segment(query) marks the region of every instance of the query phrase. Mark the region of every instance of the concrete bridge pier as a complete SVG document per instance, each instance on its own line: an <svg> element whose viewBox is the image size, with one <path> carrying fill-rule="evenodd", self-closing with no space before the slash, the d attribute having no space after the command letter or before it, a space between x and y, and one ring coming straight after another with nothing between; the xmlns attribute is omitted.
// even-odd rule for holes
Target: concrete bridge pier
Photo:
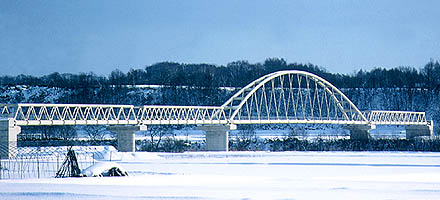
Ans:
<svg viewBox="0 0 440 200"><path fill-rule="evenodd" d="M408 125L405 127L406 133L406 139L414 139L415 137L424 136L433 136L433 126L431 125Z"/></svg>
<svg viewBox="0 0 440 200"><path fill-rule="evenodd" d="M228 135L229 131L232 130L236 129L236 125L205 125L197 127L200 130L205 131L206 135L205 137L206 139L206 151L228 151L229 144Z"/></svg>
<svg viewBox="0 0 440 200"><path fill-rule="evenodd" d="M139 131L147 129L146 128L146 126L110 126L106 128L108 129L106 130L117 133L117 140L118 144L117 147L118 151L123 152L135 152L135 133Z"/></svg>
<svg viewBox="0 0 440 200"><path fill-rule="evenodd" d="M348 125L344 127L349 130L350 134L350 139L353 140L367 140L371 138L370 133L369 135L369 130L377 128L375 126L375 125L364 124L361 124L357 125Z"/></svg>
<svg viewBox="0 0 440 200"><path fill-rule="evenodd" d="M15 157L17 154L17 136L21 131L21 127L17 126L15 126L13 119L0 119L0 159L7 159Z"/></svg>

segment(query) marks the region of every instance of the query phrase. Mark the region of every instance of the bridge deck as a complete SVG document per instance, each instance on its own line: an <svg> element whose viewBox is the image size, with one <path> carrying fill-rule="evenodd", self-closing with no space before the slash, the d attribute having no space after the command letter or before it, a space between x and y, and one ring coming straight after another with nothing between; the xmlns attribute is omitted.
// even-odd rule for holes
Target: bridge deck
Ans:
<svg viewBox="0 0 440 200"><path fill-rule="evenodd" d="M1 116L5 118L12 118L17 126L48 125L140 125L173 124L285 124L289 123L306 124L341 124L345 125L352 124L396 125L430 125L430 122L426 118L425 112L393 111L376 111L362 112L368 121L350 120L339 120L320 118L312 118L302 119L294 116L278 117L272 117L265 119L252 118L237 120L228 119L225 111L225 107L205 106L158 106L154 105L146 106L120 105L56 104L0 104L1 108Z"/></svg>

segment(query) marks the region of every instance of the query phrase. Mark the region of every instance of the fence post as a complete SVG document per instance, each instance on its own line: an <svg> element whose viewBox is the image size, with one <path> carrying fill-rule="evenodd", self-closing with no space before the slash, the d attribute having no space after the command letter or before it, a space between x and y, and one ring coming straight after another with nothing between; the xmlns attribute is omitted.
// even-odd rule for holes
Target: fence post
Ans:
<svg viewBox="0 0 440 200"><path fill-rule="evenodd" d="M39 160L39 156L37 153L37 174L38 180L40 177L40 171Z"/></svg>
<svg viewBox="0 0 440 200"><path fill-rule="evenodd" d="M56 152L57 156L57 164L56 171L58 171L59 167L59 151Z"/></svg>
<svg viewBox="0 0 440 200"><path fill-rule="evenodd" d="M20 158L19 167L20 179L26 178L25 177L24 161L23 158Z"/></svg>

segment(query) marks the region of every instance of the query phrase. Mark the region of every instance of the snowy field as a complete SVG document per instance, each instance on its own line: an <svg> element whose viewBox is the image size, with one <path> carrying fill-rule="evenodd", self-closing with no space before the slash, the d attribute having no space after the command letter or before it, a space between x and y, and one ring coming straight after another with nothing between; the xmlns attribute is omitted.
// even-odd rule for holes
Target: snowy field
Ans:
<svg viewBox="0 0 440 200"><path fill-rule="evenodd" d="M0 180L0 199L66 199L71 200L80 199L239 199L373 199L440 199L440 153L374 152L208 152L172 153L148 153L144 152L130 153L119 153L113 152L113 159L130 173L130 177L109 177L24 179L6 180Z"/></svg>

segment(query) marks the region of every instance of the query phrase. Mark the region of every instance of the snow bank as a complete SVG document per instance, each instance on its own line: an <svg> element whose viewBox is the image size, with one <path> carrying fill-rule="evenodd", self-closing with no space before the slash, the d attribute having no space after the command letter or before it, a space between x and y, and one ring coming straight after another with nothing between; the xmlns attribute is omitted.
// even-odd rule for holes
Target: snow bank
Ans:
<svg viewBox="0 0 440 200"><path fill-rule="evenodd" d="M114 162L99 162L89 167L82 171L82 174L88 177L98 176L102 176L106 174L111 170L114 169L118 169L124 174L128 175L128 173L118 164Z"/></svg>
<svg viewBox="0 0 440 200"><path fill-rule="evenodd" d="M119 152L112 146L106 146L103 151L95 152L93 157L97 160L106 161L133 161L146 160L150 160L165 159L161 157L156 153L146 152Z"/></svg>

